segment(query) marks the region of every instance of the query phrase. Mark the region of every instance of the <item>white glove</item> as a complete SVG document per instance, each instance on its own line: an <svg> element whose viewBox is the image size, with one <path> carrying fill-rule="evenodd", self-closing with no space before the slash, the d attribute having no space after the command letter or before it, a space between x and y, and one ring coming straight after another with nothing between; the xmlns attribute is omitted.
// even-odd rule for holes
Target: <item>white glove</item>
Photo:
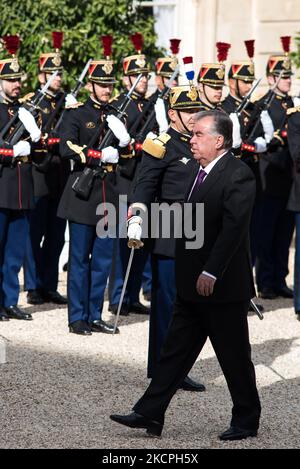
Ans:
<svg viewBox="0 0 300 469"><path fill-rule="evenodd" d="M154 106L155 112L156 120L159 126L159 132L162 133L166 131L167 130L169 126L166 114L166 112L163 98L158 98Z"/></svg>
<svg viewBox="0 0 300 469"><path fill-rule="evenodd" d="M33 142L37 142L40 140L41 136L41 131L38 127L32 114L27 110L23 107L20 107L18 111L18 115L20 120L30 135L31 139Z"/></svg>
<svg viewBox="0 0 300 469"><path fill-rule="evenodd" d="M146 138L153 140L156 138L157 138L157 136L154 132L150 131L146 136Z"/></svg>
<svg viewBox="0 0 300 469"><path fill-rule="evenodd" d="M238 117L236 113L231 113L229 116L232 121L233 125L233 131L232 135L233 141L233 148L238 148L242 143L240 128L240 123Z"/></svg>
<svg viewBox="0 0 300 469"><path fill-rule="evenodd" d="M128 145L131 139L129 133L128 133L126 128L122 121L115 116L110 114L107 118L108 127L109 127L119 141L119 145L120 147L124 147Z"/></svg>
<svg viewBox="0 0 300 469"><path fill-rule="evenodd" d="M296 97L296 96L292 98L294 106L295 107L296 107L300 106L300 97Z"/></svg>
<svg viewBox="0 0 300 469"><path fill-rule="evenodd" d="M258 153L262 153L266 151L267 149L267 145L266 140L262 137L258 137L254 140L255 148L255 152Z"/></svg>
<svg viewBox="0 0 300 469"><path fill-rule="evenodd" d="M30 145L28 141L21 140L13 146L13 156L15 157L22 156L26 156L30 154L31 150L31 149Z"/></svg>
<svg viewBox="0 0 300 469"><path fill-rule="evenodd" d="M118 163L119 158L119 154L117 149L111 146L108 146L101 150L102 153L101 160L102 163L110 163L114 164Z"/></svg>
<svg viewBox="0 0 300 469"><path fill-rule="evenodd" d="M78 103L77 99L70 93L66 95L65 100L65 107L68 107Z"/></svg>
<svg viewBox="0 0 300 469"><path fill-rule="evenodd" d="M272 120L267 110L263 110L261 113L260 118L263 128L264 132L264 137L266 141L267 145L272 139L274 134L274 128Z"/></svg>
<svg viewBox="0 0 300 469"><path fill-rule="evenodd" d="M134 240L141 241L142 231L142 218L139 216L133 216L128 220L128 224L127 235L129 239L130 240Z"/></svg>

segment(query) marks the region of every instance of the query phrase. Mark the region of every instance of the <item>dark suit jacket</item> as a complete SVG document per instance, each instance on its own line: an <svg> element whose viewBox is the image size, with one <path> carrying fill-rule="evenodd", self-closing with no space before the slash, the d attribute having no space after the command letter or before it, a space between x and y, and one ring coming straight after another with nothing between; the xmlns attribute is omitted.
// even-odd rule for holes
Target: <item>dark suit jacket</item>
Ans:
<svg viewBox="0 0 300 469"><path fill-rule="evenodd" d="M250 256L249 241L249 226L255 195L256 187L254 175L247 165L228 152L216 164L191 199L193 204L192 217L195 224L196 203L204 203L204 245L199 249L186 249L187 238L178 239L176 245L176 284L178 295L182 300L195 302L224 303L238 301L250 300L255 294ZM200 296L196 290L196 284L198 277L203 270L217 276L213 294L208 297ZM196 175L195 173L191 179L187 194L189 194Z"/></svg>

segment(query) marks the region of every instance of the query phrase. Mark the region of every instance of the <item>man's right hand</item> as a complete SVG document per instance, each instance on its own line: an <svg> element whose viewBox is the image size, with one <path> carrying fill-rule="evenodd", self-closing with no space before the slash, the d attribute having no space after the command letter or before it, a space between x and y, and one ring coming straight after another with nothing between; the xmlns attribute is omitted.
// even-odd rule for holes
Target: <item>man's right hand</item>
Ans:
<svg viewBox="0 0 300 469"><path fill-rule="evenodd" d="M16 157L23 156L27 156L29 155L31 151L31 147L28 141L21 140L13 146L13 156Z"/></svg>

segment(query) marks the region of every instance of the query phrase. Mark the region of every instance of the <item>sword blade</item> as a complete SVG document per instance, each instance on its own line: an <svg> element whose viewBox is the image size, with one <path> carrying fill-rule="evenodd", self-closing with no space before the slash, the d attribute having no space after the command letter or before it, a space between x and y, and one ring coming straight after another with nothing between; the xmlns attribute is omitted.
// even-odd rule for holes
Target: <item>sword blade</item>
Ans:
<svg viewBox="0 0 300 469"><path fill-rule="evenodd" d="M263 315L256 305L252 299L250 302L255 312L261 321L262 319L263 321L264 317Z"/></svg>
<svg viewBox="0 0 300 469"><path fill-rule="evenodd" d="M134 254L134 247L132 247L131 250L129 259L126 271L126 273L122 289L120 299L118 306L115 322L114 326L113 335L115 334L117 327L119 317L123 301L127 285L130 272Z"/></svg>

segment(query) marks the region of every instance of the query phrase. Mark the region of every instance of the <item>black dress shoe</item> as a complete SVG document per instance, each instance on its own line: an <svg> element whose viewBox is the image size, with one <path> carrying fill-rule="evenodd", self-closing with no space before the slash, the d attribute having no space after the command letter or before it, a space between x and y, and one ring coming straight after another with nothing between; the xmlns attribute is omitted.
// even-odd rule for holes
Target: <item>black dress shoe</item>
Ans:
<svg viewBox="0 0 300 469"><path fill-rule="evenodd" d="M266 299L274 299L278 296L272 288L269 288L265 287L267 288L262 288L259 293L259 297Z"/></svg>
<svg viewBox="0 0 300 469"><path fill-rule="evenodd" d="M19 309L17 305L12 305L14 306L6 307L5 310L6 312L8 317L13 319L26 320L32 320L32 316L31 314L21 310L22 309Z"/></svg>
<svg viewBox="0 0 300 469"><path fill-rule="evenodd" d="M156 436L160 436L162 432L163 427L163 423L153 420L134 412L128 415L110 415L110 419L118 423L126 426L132 428L142 428L146 429L148 434Z"/></svg>
<svg viewBox="0 0 300 469"><path fill-rule="evenodd" d="M91 329L89 325L84 321L79 320L74 322L69 325L69 332L81 335L89 336L92 335Z"/></svg>
<svg viewBox="0 0 300 469"><path fill-rule="evenodd" d="M107 323L102 320L96 320L91 323L90 322L90 327L93 332L100 332L108 334L112 334L115 327ZM120 332L118 328L116 329L116 333L118 333Z"/></svg>
<svg viewBox="0 0 300 469"><path fill-rule="evenodd" d="M27 297L27 303L34 305L37 305L44 304L44 299L39 291L40 290L34 289L32 290L28 290Z"/></svg>
<svg viewBox="0 0 300 469"><path fill-rule="evenodd" d="M300 311L296 311L296 317L299 322L300 320Z"/></svg>
<svg viewBox="0 0 300 469"><path fill-rule="evenodd" d="M9 321L9 318L4 308L0 307L0 321Z"/></svg>
<svg viewBox="0 0 300 469"><path fill-rule="evenodd" d="M67 272L68 270L68 262L66 262L63 266L63 272Z"/></svg>
<svg viewBox="0 0 300 469"><path fill-rule="evenodd" d="M286 286L283 287L279 289L276 289L276 291L277 295L286 298L291 298L291 300L294 296L293 290Z"/></svg>
<svg viewBox="0 0 300 469"><path fill-rule="evenodd" d="M136 302L130 305L130 312L136 314L140 314L149 315L150 313L150 308L145 306L141 303L140 302Z"/></svg>
<svg viewBox="0 0 300 469"><path fill-rule="evenodd" d="M187 376L179 387L178 389L182 389L186 391L197 392L204 392L206 389L204 385L193 380L189 377Z"/></svg>
<svg viewBox="0 0 300 469"><path fill-rule="evenodd" d="M224 432L220 435L219 434L219 439L223 441L231 441L244 439L249 437L253 437L257 436L257 430L252 430L242 429L238 427L231 426L231 427Z"/></svg>
<svg viewBox="0 0 300 469"><path fill-rule="evenodd" d="M121 307L120 314L120 316L128 316L129 314L129 309L128 305L123 304ZM116 315L117 314L118 304L109 304L108 311L109 311Z"/></svg>
<svg viewBox="0 0 300 469"><path fill-rule="evenodd" d="M61 295L59 292L55 291L43 291L43 293L42 294L45 302L48 302L61 305L66 305L68 302L67 298Z"/></svg>
<svg viewBox="0 0 300 469"><path fill-rule="evenodd" d="M264 312L264 308L263 305L255 303L256 306L260 312ZM255 312L254 307L253 308L252 303L250 303L249 307L249 311L254 312Z"/></svg>

